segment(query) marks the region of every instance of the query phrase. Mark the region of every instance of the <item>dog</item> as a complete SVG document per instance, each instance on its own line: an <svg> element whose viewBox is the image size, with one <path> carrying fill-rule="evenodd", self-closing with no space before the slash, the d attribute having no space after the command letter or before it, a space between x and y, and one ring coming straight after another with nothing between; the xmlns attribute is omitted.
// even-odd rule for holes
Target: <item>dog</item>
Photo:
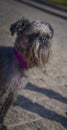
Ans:
<svg viewBox="0 0 67 130"><path fill-rule="evenodd" d="M51 49L51 44L54 33L54 31L52 27L49 23L46 23L40 20L32 21L32 22L29 20L25 18L21 18L21 19L14 23L10 25L10 30L12 37L15 33L16 34L16 38L14 47L12 49L8 49L8 51L5 55L5 51L1 51L3 52L0 55L0 129L2 129L2 126L4 118L7 112L10 107L14 102L16 95L18 89L19 89L22 79L24 75L24 72L31 68L35 66L40 68L45 66L45 65L48 61L50 55Z"/></svg>

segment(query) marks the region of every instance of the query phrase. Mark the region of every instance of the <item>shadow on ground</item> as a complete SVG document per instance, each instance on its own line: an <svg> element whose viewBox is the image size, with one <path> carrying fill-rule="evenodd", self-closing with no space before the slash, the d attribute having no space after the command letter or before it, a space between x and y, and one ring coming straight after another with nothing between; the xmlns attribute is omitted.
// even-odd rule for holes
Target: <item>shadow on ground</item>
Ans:
<svg viewBox="0 0 67 130"><path fill-rule="evenodd" d="M8 47L4 46L5 47L1 46L0 47L0 67L6 64L6 61L8 65L8 61L9 63L11 59L12 61L13 53L13 48L12 47Z"/></svg>
<svg viewBox="0 0 67 130"><path fill-rule="evenodd" d="M22 108L26 110L30 111L37 114L42 117L59 123L64 127L67 128L67 118L63 116L58 114L55 112L45 108L44 106L37 103L34 103L29 99L21 95L18 95L16 104L14 105L17 105ZM61 95L56 93L51 90L44 89L38 88L36 87L38 86L33 85L30 83L28 83L26 87L26 88L31 90L34 91L40 92L46 95L51 98L57 99L58 100L59 98L59 101L66 103L66 99L64 99ZM23 103L24 102L26 103Z"/></svg>
<svg viewBox="0 0 67 130"><path fill-rule="evenodd" d="M65 98L60 94L56 92L52 91L54 90L43 88L41 88L37 86L30 83L28 83L25 88L26 89L33 91L35 91L43 94L49 97L50 98L57 100L63 103L67 104L67 98Z"/></svg>

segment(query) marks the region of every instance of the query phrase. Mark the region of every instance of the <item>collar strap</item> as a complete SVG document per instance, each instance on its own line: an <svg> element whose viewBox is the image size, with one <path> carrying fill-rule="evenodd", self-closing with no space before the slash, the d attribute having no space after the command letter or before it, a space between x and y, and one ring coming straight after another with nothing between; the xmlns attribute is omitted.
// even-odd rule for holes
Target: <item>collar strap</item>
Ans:
<svg viewBox="0 0 67 130"><path fill-rule="evenodd" d="M14 53L20 64L21 64L22 68L27 68L27 64L24 60L22 56L20 55L16 49L15 47L14 49Z"/></svg>

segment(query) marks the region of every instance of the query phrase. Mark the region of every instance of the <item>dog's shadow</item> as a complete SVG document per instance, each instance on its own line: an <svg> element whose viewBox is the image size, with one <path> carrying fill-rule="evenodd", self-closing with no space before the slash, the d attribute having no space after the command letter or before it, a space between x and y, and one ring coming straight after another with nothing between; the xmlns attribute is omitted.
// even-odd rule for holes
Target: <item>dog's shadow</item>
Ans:
<svg viewBox="0 0 67 130"><path fill-rule="evenodd" d="M3 62L4 60L4 63L6 59L10 59L12 57L13 51L13 47L0 46L0 65L2 61Z"/></svg>
<svg viewBox="0 0 67 130"><path fill-rule="evenodd" d="M9 46L0 46L0 56L3 55L3 56L9 53L10 55L11 51L12 53L13 47Z"/></svg>
<svg viewBox="0 0 67 130"><path fill-rule="evenodd" d="M2 67L6 65L6 62L8 65L8 61L9 63L13 56L13 47L0 46L0 70L1 68ZM4 124L4 120L1 120L0 118L0 130L7 130L7 128Z"/></svg>
<svg viewBox="0 0 67 130"><path fill-rule="evenodd" d="M42 117L59 123L64 127L67 128L67 118L59 114L54 111L52 111L44 107L44 106L37 103L33 103L32 100L29 99L21 95L18 95L16 104L14 105L17 105L22 108L37 114ZM26 86L26 89L29 89L33 91L40 92L46 95L51 98L53 98L57 100L59 99L59 101L61 101L65 103L67 103L67 99L63 98L61 95L56 93L51 90L47 90L43 89L42 91L42 89L37 87L38 86L33 85L30 83L29 82ZM58 96L56 99L55 97L58 95Z"/></svg>
<svg viewBox="0 0 67 130"><path fill-rule="evenodd" d="M6 66L7 65L9 65L9 63L12 63L14 56L14 52L12 51L14 51L13 47L0 46L0 69Z"/></svg>
<svg viewBox="0 0 67 130"><path fill-rule="evenodd" d="M2 124L2 128L0 125L0 130L8 130L6 126Z"/></svg>

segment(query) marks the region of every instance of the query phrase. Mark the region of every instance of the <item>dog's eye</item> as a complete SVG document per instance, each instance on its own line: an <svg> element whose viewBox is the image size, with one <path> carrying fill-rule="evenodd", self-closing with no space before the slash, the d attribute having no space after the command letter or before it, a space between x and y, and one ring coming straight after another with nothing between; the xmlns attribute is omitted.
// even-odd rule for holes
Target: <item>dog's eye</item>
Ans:
<svg viewBox="0 0 67 130"><path fill-rule="evenodd" d="M35 38L39 36L39 34L35 33L34 33L30 36L33 38Z"/></svg>
<svg viewBox="0 0 67 130"><path fill-rule="evenodd" d="M35 39L40 35L36 33L31 34L30 36L28 36L30 41L34 40Z"/></svg>

